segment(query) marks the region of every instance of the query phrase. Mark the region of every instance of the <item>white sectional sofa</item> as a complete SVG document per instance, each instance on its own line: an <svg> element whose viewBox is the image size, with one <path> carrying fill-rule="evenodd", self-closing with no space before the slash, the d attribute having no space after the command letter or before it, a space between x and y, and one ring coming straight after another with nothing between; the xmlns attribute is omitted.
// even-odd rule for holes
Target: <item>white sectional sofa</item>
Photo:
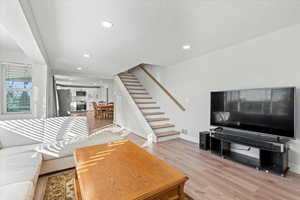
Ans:
<svg viewBox="0 0 300 200"><path fill-rule="evenodd" d="M33 145L34 141L27 140L23 138L24 145L16 140L16 144L23 146L13 146L9 143L3 142L1 141L7 141L2 138L9 138L8 133L4 130L0 128L0 137L2 148L0 151L0 199L7 200L29 200L33 199L34 191L37 181L39 174L40 169L42 162L42 156L40 153L36 153L34 150L38 144L34 144Z"/></svg>
<svg viewBox="0 0 300 200"><path fill-rule="evenodd" d="M106 132L100 134L96 134L86 137L84 137L78 132L81 137L78 139L68 139L66 143L65 140L61 140L66 136L60 133L56 142L46 143L30 138L25 134L20 135L16 130L20 130L16 127L9 130L2 120L0 123L0 194L0 200L32 200L37 182L40 172L42 162L57 159L61 159L69 156L72 159L74 149L85 146L110 142L122 139L120 135L116 133ZM54 151L55 155L46 153L50 151ZM26 126L26 119L22 124ZM66 134L71 133L68 130ZM76 138L76 134L72 136ZM61 118L56 119L61 121ZM8 122L13 124L13 121ZM87 130L87 124L85 124L86 128ZM32 126L32 121L30 123Z"/></svg>

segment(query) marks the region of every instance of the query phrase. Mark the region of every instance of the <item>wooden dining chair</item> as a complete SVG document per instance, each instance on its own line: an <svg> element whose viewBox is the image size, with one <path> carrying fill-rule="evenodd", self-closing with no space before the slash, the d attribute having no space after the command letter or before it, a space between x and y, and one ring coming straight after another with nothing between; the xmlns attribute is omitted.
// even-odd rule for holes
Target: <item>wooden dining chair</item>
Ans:
<svg viewBox="0 0 300 200"><path fill-rule="evenodd" d="M105 106L101 106L102 114L103 112L103 117L106 119L112 119L113 117L113 106L111 105L107 105Z"/></svg>
<svg viewBox="0 0 300 200"><path fill-rule="evenodd" d="M101 109L97 104L96 102L92 102L94 110L94 114L95 118L98 118L101 114Z"/></svg>
<svg viewBox="0 0 300 200"><path fill-rule="evenodd" d="M114 106L112 105L109 106L108 115L109 119L113 119L114 113Z"/></svg>

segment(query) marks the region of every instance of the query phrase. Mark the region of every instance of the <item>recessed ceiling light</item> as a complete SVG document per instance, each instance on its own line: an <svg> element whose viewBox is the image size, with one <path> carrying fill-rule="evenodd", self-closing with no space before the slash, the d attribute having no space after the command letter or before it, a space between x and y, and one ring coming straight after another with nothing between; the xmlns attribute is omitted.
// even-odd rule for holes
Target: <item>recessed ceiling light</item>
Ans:
<svg viewBox="0 0 300 200"><path fill-rule="evenodd" d="M81 67L77 67L77 70L81 71L83 68Z"/></svg>
<svg viewBox="0 0 300 200"><path fill-rule="evenodd" d="M114 25L110 22L106 21L102 21L101 25L105 28L110 28Z"/></svg>
<svg viewBox="0 0 300 200"><path fill-rule="evenodd" d="M183 45L182 48L183 50L187 50L191 49L191 46L189 45Z"/></svg>
<svg viewBox="0 0 300 200"><path fill-rule="evenodd" d="M88 58L90 58L90 54L86 53L83 55L83 57Z"/></svg>

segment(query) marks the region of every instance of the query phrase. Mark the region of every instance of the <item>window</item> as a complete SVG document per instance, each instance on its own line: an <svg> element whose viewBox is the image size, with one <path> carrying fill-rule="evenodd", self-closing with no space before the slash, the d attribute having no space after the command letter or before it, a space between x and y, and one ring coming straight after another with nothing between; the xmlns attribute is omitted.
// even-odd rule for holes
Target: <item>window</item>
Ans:
<svg viewBox="0 0 300 200"><path fill-rule="evenodd" d="M32 82L31 69L29 66L17 64L13 64L9 63L10 64L2 64L3 84L3 95L4 99L3 103L3 113L31 113L32 105Z"/></svg>

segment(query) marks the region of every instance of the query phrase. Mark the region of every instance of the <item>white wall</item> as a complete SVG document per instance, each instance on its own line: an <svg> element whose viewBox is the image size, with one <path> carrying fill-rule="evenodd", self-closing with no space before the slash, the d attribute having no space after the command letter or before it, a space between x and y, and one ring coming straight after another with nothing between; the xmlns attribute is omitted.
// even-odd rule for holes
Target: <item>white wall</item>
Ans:
<svg viewBox="0 0 300 200"><path fill-rule="evenodd" d="M47 69L47 80L46 102L47 100L46 107L46 116L49 117L55 117L56 115L56 103L55 94L53 93L57 92L54 90L54 74L51 68L49 66Z"/></svg>
<svg viewBox="0 0 300 200"><path fill-rule="evenodd" d="M299 54L300 50L300 24L292 27L287 28L244 42L234 46L223 49L171 66L160 68L160 78L162 83L186 108L187 112L181 112L172 106L165 104L162 106L164 110L179 129L185 128L189 131L187 135L181 135L184 138L198 143L198 131L209 130L210 104L210 91L215 90L221 90L268 87L293 86L300 88L300 58ZM296 119L296 136L297 140L291 142L290 161L290 166L292 170L300 173L300 125ZM300 93L297 89L296 114L297 117L300 112Z"/></svg>
<svg viewBox="0 0 300 200"><path fill-rule="evenodd" d="M103 79L99 81L99 82L102 87L101 86L102 92L101 90L102 97L101 97L103 101L106 101L106 88L108 88L108 98L109 102L114 102L115 98L114 100L114 83L113 79Z"/></svg>

